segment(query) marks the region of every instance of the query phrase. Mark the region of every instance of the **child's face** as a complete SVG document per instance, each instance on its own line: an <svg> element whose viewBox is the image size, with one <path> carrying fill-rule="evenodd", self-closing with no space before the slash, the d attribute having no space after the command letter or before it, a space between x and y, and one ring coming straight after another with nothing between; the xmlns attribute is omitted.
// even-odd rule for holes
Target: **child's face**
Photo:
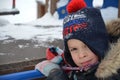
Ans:
<svg viewBox="0 0 120 80"><path fill-rule="evenodd" d="M98 57L86 46L88 45L85 45L82 41L75 39L72 39L68 40L67 44L68 42L68 47L71 54L73 60L77 66L81 67L85 67L85 66L94 64L98 61Z"/></svg>

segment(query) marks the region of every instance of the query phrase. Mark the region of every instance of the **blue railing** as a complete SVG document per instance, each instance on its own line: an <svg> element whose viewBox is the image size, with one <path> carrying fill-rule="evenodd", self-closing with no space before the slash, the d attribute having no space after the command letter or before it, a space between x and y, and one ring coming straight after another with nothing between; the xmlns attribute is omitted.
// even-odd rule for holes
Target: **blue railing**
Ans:
<svg viewBox="0 0 120 80"><path fill-rule="evenodd" d="M4 75L0 75L0 80L30 80L39 78L43 78L44 76L42 73L37 70L30 70L28 71L20 72L8 74Z"/></svg>

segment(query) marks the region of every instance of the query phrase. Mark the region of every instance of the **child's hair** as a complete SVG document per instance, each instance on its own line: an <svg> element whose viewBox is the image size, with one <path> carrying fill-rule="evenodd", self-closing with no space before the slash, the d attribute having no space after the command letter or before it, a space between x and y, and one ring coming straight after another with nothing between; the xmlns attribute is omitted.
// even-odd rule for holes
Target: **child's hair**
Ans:
<svg viewBox="0 0 120 80"><path fill-rule="evenodd" d="M68 12L68 15L64 18L63 25L63 33L64 45L65 49L64 47L64 53L65 59L70 65L74 67L75 65L76 67L76 65L72 59L72 58L69 51L67 43L68 40L72 39L76 39L80 40L86 44L99 58L99 62L104 56L104 55L108 48L108 36L105 26L103 19L101 15L100 10L99 10L95 8L90 8L86 7L86 5L84 1L85 0L70 0L72 1L68 4L67 8ZM75 11L71 9L75 9L76 11ZM76 7L73 6L77 6L77 10ZM82 5L83 7L80 6Z"/></svg>

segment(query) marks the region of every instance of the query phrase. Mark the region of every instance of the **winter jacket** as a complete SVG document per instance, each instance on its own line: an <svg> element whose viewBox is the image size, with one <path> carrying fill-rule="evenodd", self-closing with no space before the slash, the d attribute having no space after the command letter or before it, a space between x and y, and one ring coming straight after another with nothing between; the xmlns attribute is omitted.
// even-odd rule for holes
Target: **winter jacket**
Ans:
<svg viewBox="0 0 120 80"><path fill-rule="evenodd" d="M97 78L100 78L102 80L120 80L120 19L116 19L118 20L114 20L110 22L106 23L106 27L109 34L110 40L111 43L109 44L111 45L110 48L110 49L107 53L105 57L99 65L95 74Z"/></svg>
<svg viewBox="0 0 120 80"><path fill-rule="evenodd" d="M106 28L108 32L110 41L110 48L106 54L103 60L97 65L93 68L89 70L86 72L71 71L71 75L68 76L70 77L72 78L67 78L69 77L64 75L66 75L66 73L65 73L61 70L55 70L52 72L50 74L47 79L48 80L120 80L120 19L116 19L116 20L111 21L107 23L106 24Z"/></svg>

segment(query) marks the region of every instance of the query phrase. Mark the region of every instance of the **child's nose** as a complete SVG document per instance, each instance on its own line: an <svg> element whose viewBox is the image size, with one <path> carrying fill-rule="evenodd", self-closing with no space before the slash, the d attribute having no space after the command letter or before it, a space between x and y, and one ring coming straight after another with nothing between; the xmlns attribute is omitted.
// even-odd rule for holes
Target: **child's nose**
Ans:
<svg viewBox="0 0 120 80"><path fill-rule="evenodd" d="M84 52L80 52L79 54L79 58L84 58L86 56Z"/></svg>

